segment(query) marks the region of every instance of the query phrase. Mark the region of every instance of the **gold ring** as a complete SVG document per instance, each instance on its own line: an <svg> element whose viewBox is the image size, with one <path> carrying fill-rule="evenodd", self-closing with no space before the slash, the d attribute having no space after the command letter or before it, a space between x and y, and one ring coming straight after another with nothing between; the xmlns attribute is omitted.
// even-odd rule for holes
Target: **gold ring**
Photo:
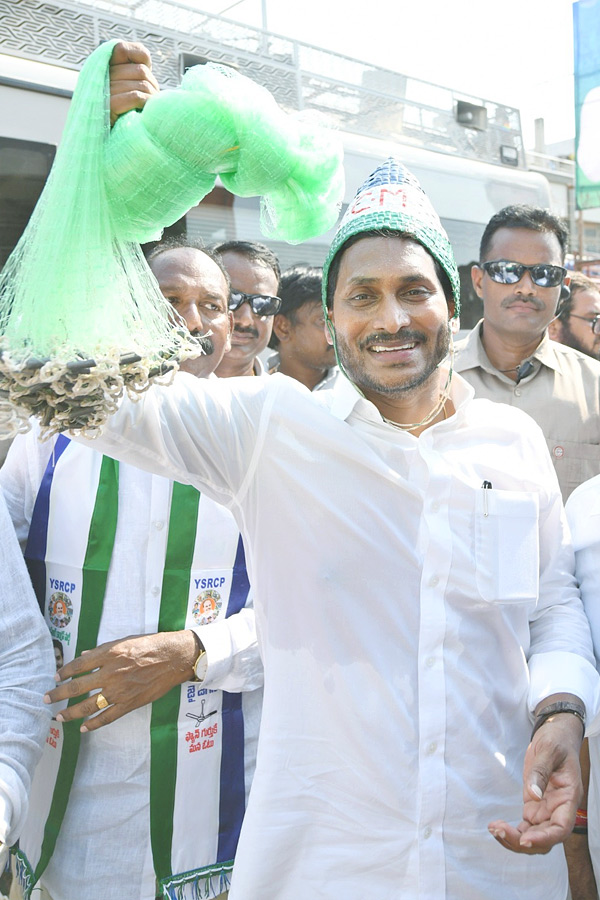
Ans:
<svg viewBox="0 0 600 900"><path fill-rule="evenodd" d="M98 693L96 696L96 704L98 709L101 710L107 708L110 704L102 693Z"/></svg>

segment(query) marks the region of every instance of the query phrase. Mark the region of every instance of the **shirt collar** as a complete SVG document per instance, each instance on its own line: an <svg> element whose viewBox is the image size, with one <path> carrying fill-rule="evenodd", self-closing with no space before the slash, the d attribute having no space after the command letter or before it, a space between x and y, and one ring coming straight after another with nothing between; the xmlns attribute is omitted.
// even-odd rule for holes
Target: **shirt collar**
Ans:
<svg viewBox="0 0 600 900"><path fill-rule="evenodd" d="M494 375L502 374L491 363L484 348L481 338L481 330L485 319L481 319L463 341L459 342L457 349L457 360L460 372L478 367ZM555 347L555 343L551 340L546 332L536 350L529 358L535 360L553 370L560 371L560 366Z"/></svg>
<svg viewBox="0 0 600 900"><path fill-rule="evenodd" d="M383 417L375 405L361 395L355 386L341 370L332 388L332 400L330 408L330 413L340 420L347 420L355 409L363 417L380 423L384 422ZM462 414L464 406L474 397L474 389L455 371L453 374L450 395L457 414ZM452 417L446 421L451 421Z"/></svg>
<svg viewBox="0 0 600 900"><path fill-rule="evenodd" d="M533 358L537 359L544 365L556 371L560 371L560 363L558 355L556 351L556 342L552 341L546 331L542 340L533 355Z"/></svg>

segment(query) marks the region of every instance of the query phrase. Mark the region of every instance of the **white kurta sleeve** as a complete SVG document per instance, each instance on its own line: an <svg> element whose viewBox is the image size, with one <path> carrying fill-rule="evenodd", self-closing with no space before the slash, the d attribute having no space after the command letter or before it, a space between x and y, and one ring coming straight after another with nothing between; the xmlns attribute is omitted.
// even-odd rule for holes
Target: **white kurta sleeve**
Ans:
<svg viewBox="0 0 600 900"><path fill-rule="evenodd" d="M35 421L30 432L17 435L10 448L5 461L0 470L0 484L13 526L23 550L27 540L34 504L40 484L55 443L55 439L44 442L39 441L39 429Z"/></svg>
<svg viewBox="0 0 600 900"><path fill-rule="evenodd" d="M600 685L595 667L589 624L580 597L574 572L575 564L571 537L555 474L548 454L540 443L539 466L548 468L544 482L549 487L540 500L540 582L538 606L531 622L531 643L529 656L530 682L529 708L532 712L539 702L553 693L568 692L580 697L586 705L589 724L596 715L600 700Z"/></svg>
<svg viewBox="0 0 600 900"><path fill-rule="evenodd" d="M39 610L3 496L0 491L0 569L3 574L4 589L0 596L0 691L2 698L0 705L0 839L11 845L17 839L27 814L28 798L32 775L42 750L50 722L50 710L43 702L43 694L54 686L53 676L55 665L50 637Z"/></svg>
<svg viewBox="0 0 600 900"><path fill-rule="evenodd" d="M186 373L178 373L170 387L153 386L135 402L125 399L115 414L111 416L100 435L89 443L91 447L119 460L184 484L192 484L216 502L229 508L241 498L254 473L264 442L272 408L281 385L292 381L284 376L272 376L268 379L238 378L209 380L196 378Z"/></svg>
<svg viewBox="0 0 600 900"><path fill-rule="evenodd" d="M263 685L264 673L257 642L254 610L249 606L228 618L208 625L198 626L194 628L206 651L208 665L203 685L209 688L234 692L255 690Z"/></svg>
<svg viewBox="0 0 600 900"><path fill-rule="evenodd" d="M573 540L576 564L576 576L580 589L584 607L591 629L596 666L600 672L600 476L596 476L578 487L568 499L566 505L566 512ZM590 729L591 734L600 729Z"/></svg>

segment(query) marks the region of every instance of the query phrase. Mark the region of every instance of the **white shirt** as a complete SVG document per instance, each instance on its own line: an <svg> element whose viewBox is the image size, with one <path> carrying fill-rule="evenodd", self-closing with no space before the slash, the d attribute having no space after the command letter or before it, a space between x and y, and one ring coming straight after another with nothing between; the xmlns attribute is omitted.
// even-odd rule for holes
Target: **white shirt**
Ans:
<svg viewBox="0 0 600 900"><path fill-rule="evenodd" d="M532 369L530 374L517 383L492 365L485 351L481 338L482 321L462 340L456 342L455 368L475 390L475 395L518 408L529 414L542 428L565 500L577 486L600 471L600 362L572 348L551 340L546 333L530 358Z"/></svg>
<svg viewBox="0 0 600 900"><path fill-rule="evenodd" d="M597 667L600 671L600 475L583 483L571 495L566 504L566 511L573 538L576 561L576 576L580 586L583 603L590 622ZM589 739L589 746L591 766L590 783L588 794L588 843L597 881L600 885L600 737L596 736Z"/></svg>
<svg viewBox="0 0 600 900"><path fill-rule="evenodd" d="M531 728L530 713L540 700L559 690L578 694L593 713L598 685L589 631L573 577L573 561L557 482L540 429L524 413L472 397L472 391L459 376L452 386L456 415L429 428L418 438L394 428L342 378L332 391L315 395L283 375L262 379L224 379L210 385L180 374L169 389L151 389L136 404L124 403L98 442L104 451L200 488L233 511L244 536L265 671L265 694L256 773L235 866L230 900L348 900L416 898L431 900L564 900L568 889L562 847L541 858L509 854L487 832L487 823L496 818L521 821L523 759Z"/></svg>
<svg viewBox="0 0 600 900"><path fill-rule="evenodd" d="M124 890L128 900L155 900L156 890L150 846L150 704L96 731L87 734L82 741L69 802L54 853L41 881L55 900L104 900L108 897L122 897ZM97 644L131 635L157 632L157 599L161 589L168 531L171 488L169 481L123 464L119 473L119 515ZM247 793L253 774L261 704L262 666L257 648L253 609L244 609L222 621L196 629L206 649L208 666L203 685L208 688L243 692ZM0 472L0 479L19 538L26 541L35 500L54 442L38 442L36 430L17 437ZM237 545L238 531L232 521L232 539ZM213 502L202 496L198 515L202 518L202 504ZM193 829L188 836L194 841Z"/></svg>
<svg viewBox="0 0 600 900"><path fill-rule="evenodd" d="M53 677L55 666L51 640L38 606L1 491L0 492L0 570L4 587L0 594L0 690L2 698L0 709L0 841L9 845L16 841L25 821L28 809L28 795L32 776L46 739L50 722L50 710L43 702L43 694L54 686Z"/></svg>

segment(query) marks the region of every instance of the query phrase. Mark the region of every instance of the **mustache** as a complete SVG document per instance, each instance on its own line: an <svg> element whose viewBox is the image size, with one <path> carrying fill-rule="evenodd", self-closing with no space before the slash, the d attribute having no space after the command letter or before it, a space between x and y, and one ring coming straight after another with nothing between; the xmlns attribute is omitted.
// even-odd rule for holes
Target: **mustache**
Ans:
<svg viewBox="0 0 600 900"><path fill-rule="evenodd" d="M501 303L501 308L507 308L516 303L528 303L537 311L543 310L544 305L538 298L534 297L513 296L504 299Z"/></svg>
<svg viewBox="0 0 600 900"><path fill-rule="evenodd" d="M248 334L258 339L259 335L258 330L250 326L242 326L235 324L234 327L234 333Z"/></svg>
<svg viewBox="0 0 600 900"><path fill-rule="evenodd" d="M426 335L422 332L402 329L392 335L388 333L376 333L369 335L359 343L359 350L367 349L375 345L393 344L401 340L404 342L419 342L424 343L427 339Z"/></svg>
<svg viewBox="0 0 600 900"><path fill-rule="evenodd" d="M199 345L202 349L205 355L213 355L215 348L214 343L210 335L202 335L197 332L192 332L193 337L194 337Z"/></svg>

